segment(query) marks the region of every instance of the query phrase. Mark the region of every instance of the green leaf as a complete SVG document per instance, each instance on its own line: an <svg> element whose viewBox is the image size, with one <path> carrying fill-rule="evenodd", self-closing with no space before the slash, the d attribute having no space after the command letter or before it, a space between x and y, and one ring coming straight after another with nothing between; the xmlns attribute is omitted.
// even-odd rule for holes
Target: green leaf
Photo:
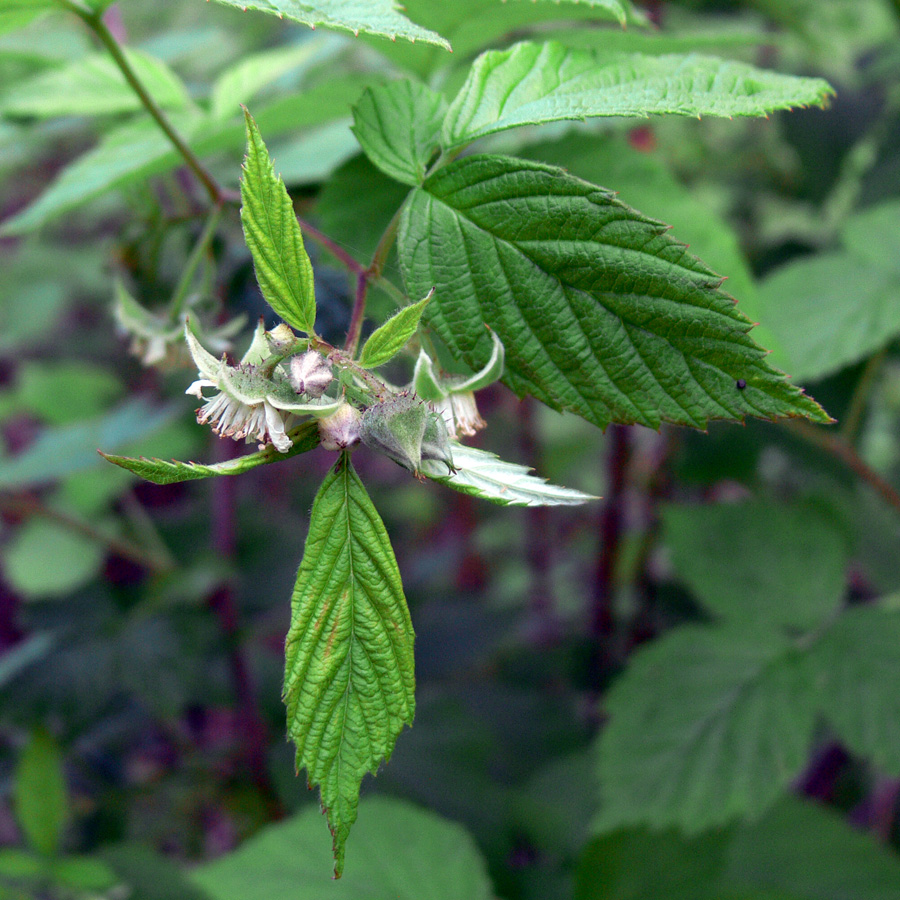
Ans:
<svg viewBox="0 0 900 900"><path fill-rule="evenodd" d="M0 881L39 880L46 876L47 861L28 851L10 847L2 847L0 851ZM0 893L0 898L6 899L7 895Z"/></svg>
<svg viewBox="0 0 900 900"><path fill-rule="evenodd" d="M299 224L290 198L282 180L275 173L273 165L258 128L249 113L245 110L248 146L241 186L241 219L247 244L253 257L257 276L264 298L278 315L291 326L308 334L313 334L316 313L312 265L305 250Z"/></svg>
<svg viewBox="0 0 900 900"><path fill-rule="evenodd" d="M866 358L900 334L900 291L897 286L900 275L900 201L890 201L848 218L842 233L845 249L804 258L781 267L762 282L760 316L775 335L782 349L773 357L779 365L786 366L797 380L812 382Z"/></svg>
<svg viewBox="0 0 900 900"><path fill-rule="evenodd" d="M99 451L106 460L156 484L168 484L217 476L241 474L258 466L281 461L314 449L319 441L317 422L306 422L289 433L295 444L287 453L279 453L273 445L268 445L262 450L220 463L208 465L191 462L169 461L153 458L137 458L118 456Z"/></svg>
<svg viewBox="0 0 900 900"><path fill-rule="evenodd" d="M401 309L370 335L361 352L359 362L364 368L376 368L388 362L402 350L415 333L426 307L434 293L433 288L422 300Z"/></svg>
<svg viewBox="0 0 900 900"><path fill-rule="evenodd" d="M354 132L369 159L386 174L400 182L414 186L419 185L424 179L427 167L440 142L441 127L447 110L446 102L443 96L420 83L407 80L401 80L367 90L354 108Z"/></svg>
<svg viewBox="0 0 900 900"><path fill-rule="evenodd" d="M69 856L54 860L51 870L52 878L57 883L81 891L104 891L110 889L116 882L116 877L113 871L101 860L87 856Z"/></svg>
<svg viewBox="0 0 900 900"><path fill-rule="evenodd" d="M301 133L296 139L277 139L272 143L271 150L273 158L277 159L281 176L286 185L294 186L319 184L331 181L334 170L358 153L359 145L351 130L351 120L347 117Z"/></svg>
<svg viewBox="0 0 900 900"><path fill-rule="evenodd" d="M451 448L455 471L448 475L446 465L438 461L424 460L421 469L422 473L436 481L459 492L475 496L503 506L542 506L579 505L598 498L575 490L547 483L545 479L534 476L528 467L502 460L492 453L453 442Z"/></svg>
<svg viewBox="0 0 900 900"><path fill-rule="evenodd" d="M142 110L142 102L124 77L118 66L105 52L80 59L64 67L53 69L17 86L0 106L0 112L8 116L48 118L57 116L108 115ZM179 110L189 105L190 99L186 89L178 77L161 61L141 51L125 50L128 59L139 79L161 108Z"/></svg>
<svg viewBox="0 0 900 900"><path fill-rule="evenodd" d="M273 14L314 27L321 26L351 33L358 36L360 32L388 38L393 41L400 37L414 42L419 41L437 45L450 51L450 44L439 34L417 25L399 12L398 5L391 0L367 0L363 2L347 2L343 0L314 0L308 3L297 0L218 0L218 2L245 10L252 9Z"/></svg>
<svg viewBox="0 0 900 900"><path fill-rule="evenodd" d="M830 421L820 407L766 363L764 352L747 333L753 326L719 288L721 279L667 234L666 226L620 203L611 193L545 165L506 157L479 155L462 158L437 171L412 195L401 220L398 253L409 293L438 288L425 316L455 355L477 370L488 360L493 345L484 323L496 332L506 348L506 383L520 395L530 393L556 409L571 410L603 428L611 422L640 423L657 429L662 421L704 427L710 418L804 416L817 421Z"/></svg>
<svg viewBox="0 0 900 900"><path fill-rule="evenodd" d="M0 225L0 236L24 234L67 212L116 188L120 188L175 169L184 161L155 123L139 120L108 133L98 145L64 168L47 190L33 203ZM351 75L336 78L298 94L279 99L258 111L257 122L271 136L332 121L349 113L350 104L373 79L371 75ZM201 157L223 151L239 154L247 141L244 121L223 122L192 112L171 115L173 125L180 131L196 154Z"/></svg>
<svg viewBox="0 0 900 900"><path fill-rule="evenodd" d="M832 91L826 81L768 72L743 63L696 55L649 55L569 49L553 41L542 44L523 42L509 49L486 51L476 60L462 89L452 103L444 123L443 137L446 147L462 146L483 136L518 126L570 119L609 116L646 116L654 114L733 116L762 116L771 111L799 106L822 105Z"/></svg>
<svg viewBox="0 0 900 900"><path fill-rule="evenodd" d="M318 784L333 839L335 877L342 873L346 840L356 818L360 785L366 772L376 772L382 760L389 758L404 724L411 724L415 707L414 689L413 630L393 552L384 526L347 456L343 453L321 486L314 503L307 540L292 599L292 619L287 638L284 695L287 708L288 732L296 745L296 767L306 767L310 786Z"/></svg>
<svg viewBox="0 0 900 900"><path fill-rule="evenodd" d="M35 730L20 759L15 772L14 791L16 817L30 847L45 856L54 856L58 851L63 828L68 817L68 800L62 764L62 756L58 746L51 736L42 730Z"/></svg>
<svg viewBox="0 0 900 900"><path fill-rule="evenodd" d="M189 880L189 876L174 861L139 844L124 844L103 848L101 852L103 861L119 876L119 881L132 890L130 897L140 900L209 900L211 896Z"/></svg>
<svg viewBox="0 0 900 900"><path fill-rule="evenodd" d="M671 549L673 569L713 614L727 620L808 630L820 625L835 612L845 593L848 548L843 536L827 516L813 508L754 501L748 503L669 507L663 513L666 545Z"/></svg>
<svg viewBox="0 0 900 900"><path fill-rule="evenodd" d="M0 554L6 579L15 590L27 598L61 597L89 583L98 573L105 557L105 549L100 543L56 522L33 519L17 530L13 538L4 545Z"/></svg>
<svg viewBox="0 0 900 900"><path fill-rule="evenodd" d="M155 407L143 400L137 399L121 404L102 417L44 430L28 449L12 458L0 458L0 488L26 487L47 482L96 467L100 462L97 452L97 447L105 447L111 450L122 449L149 438L181 415L176 407Z"/></svg>
<svg viewBox="0 0 900 900"><path fill-rule="evenodd" d="M677 826L689 834L722 825L737 817L758 815L775 801L807 762L818 707L813 682L798 650L776 633L756 632L743 626L731 630L683 627L637 653L608 696L606 706L610 719L600 737L598 758L602 803L595 825L601 832L638 823L658 827Z"/></svg>
<svg viewBox="0 0 900 900"><path fill-rule="evenodd" d="M492 900L493 896L484 860L471 836L459 825L409 803L383 797L373 797L361 801L361 816L351 841L354 863L338 883L328 878L328 854L321 837L321 816L311 807L291 819L268 827L233 853L194 869L191 878L215 900L272 900L279 897L294 900L321 900L326 897L336 900L382 900Z"/></svg>
<svg viewBox="0 0 900 900"><path fill-rule="evenodd" d="M900 701L896 689L900 673L900 613L870 606L847 609L812 650L810 664L821 687L824 710L827 719L850 750L872 761L895 777L900 775Z"/></svg>
<svg viewBox="0 0 900 900"><path fill-rule="evenodd" d="M241 106L249 103L262 89L287 74L307 65L318 56L329 43L326 38L315 37L300 43L276 48L245 56L218 76L212 88L210 102L210 112L213 119L226 120L239 113Z"/></svg>

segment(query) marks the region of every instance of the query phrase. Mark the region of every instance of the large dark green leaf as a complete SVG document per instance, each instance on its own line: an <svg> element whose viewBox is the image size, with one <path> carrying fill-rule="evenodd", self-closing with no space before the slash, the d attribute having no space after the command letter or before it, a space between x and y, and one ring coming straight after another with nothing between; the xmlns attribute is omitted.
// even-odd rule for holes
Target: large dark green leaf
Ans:
<svg viewBox="0 0 900 900"><path fill-rule="evenodd" d="M722 279L668 235L666 226L620 203L612 194L553 167L502 156L470 156L442 168L413 193L400 225L400 259L409 292L414 297L437 287L426 317L456 355L476 370L486 363L492 344L484 323L496 332L506 348L507 382L518 394L530 393L557 409L570 410L603 427L612 422L644 424L656 428L664 421L703 427L710 418L802 416L828 422L825 411L766 363L765 352L748 334L752 326L720 288Z"/></svg>
<svg viewBox="0 0 900 900"><path fill-rule="evenodd" d="M314 503L305 549L292 599L292 620L286 643L285 695L289 734L296 744L296 766L306 768L310 785L320 785L322 803L334 838L335 874L341 876L346 841L357 815L360 784L366 772L374 772L391 753L403 726L412 722L415 704L414 689L413 630L393 552L384 526L346 455L342 455L323 483Z"/></svg>

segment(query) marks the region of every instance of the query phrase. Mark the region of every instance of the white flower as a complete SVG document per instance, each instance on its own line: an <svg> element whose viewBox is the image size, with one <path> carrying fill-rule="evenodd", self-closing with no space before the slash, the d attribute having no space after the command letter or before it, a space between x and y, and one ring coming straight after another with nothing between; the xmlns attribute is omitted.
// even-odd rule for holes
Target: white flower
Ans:
<svg viewBox="0 0 900 900"><path fill-rule="evenodd" d="M477 409L474 391L493 383L502 376L504 368L504 346L495 333L491 332L493 342L492 353L486 365L477 373L467 378L451 375L439 376L430 357L422 349L415 367L413 386L417 395L428 401L432 409L441 415L452 438L458 439L462 436L472 436L487 426Z"/></svg>
<svg viewBox="0 0 900 900"><path fill-rule="evenodd" d="M261 444L271 442L279 452L287 452L293 444L287 431L296 415L328 416L339 408L342 401L325 397L320 400L300 402L285 373L277 366L270 375L262 371L261 364L269 355L269 346L263 326L260 321L248 350L237 366L229 366L224 358L216 359L202 347L186 322L185 337L200 376L185 392L206 401L197 412L198 424L209 423L214 433L237 440L257 441ZM217 393L208 398L202 392L205 387L216 389Z"/></svg>

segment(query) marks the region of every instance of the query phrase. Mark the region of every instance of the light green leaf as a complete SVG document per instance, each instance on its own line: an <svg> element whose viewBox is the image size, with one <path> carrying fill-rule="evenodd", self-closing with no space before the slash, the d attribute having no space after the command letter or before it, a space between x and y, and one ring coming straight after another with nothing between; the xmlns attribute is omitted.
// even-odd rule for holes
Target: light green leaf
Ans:
<svg viewBox="0 0 900 900"><path fill-rule="evenodd" d="M108 54L102 53L80 59L62 68L55 68L17 86L0 106L0 112L8 116L48 118L56 116L107 115L137 111L143 107L141 101ZM167 109L181 110L190 104L190 98L180 79L161 61L141 51L128 49L126 54L139 79L160 107Z"/></svg>
<svg viewBox="0 0 900 900"><path fill-rule="evenodd" d="M803 258L779 268L762 283L760 294L760 314L782 348L772 359L779 365L786 366L798 381L814 381L866 358L900 334L900 236L900 201L891 201L869 209L850 218L842 231L845 249Z"/></svg>
<svg viewBox="0 0 900 900"><path fill-rule="evenodd" d="M271 144L271 156L277 160L281 176L286 185L297 186L330 183L333 171L358 153L359 145L351 129L351 121L348 117L324 125L318 128L302 132L297 138L276 140Z"/></svg>
<svg viewBox="0 0 900 900"><path fill-rule="evenodd" d="M36 201L0 226L0 236L18 235L32 231L64 213L100 196L115 188L121 188L177 168L184 161L153 122L138 121L112 131L95 147L66 167ZM273 102L258 112L257 123L271 136L321 124L345 116L362 89L372 83L372 76L353 75L335 78L296 95L292 95ZM243 121L221 122L193 112L171 115L173 123L199 157L223 151L233 152L237 164L237 156L245 145L246 131Z"/></svg>
<svg viewBox="0 0 900 900"><path fill-rule="evenodd" d="M868 606L848 609L812 649L810 662L822 690L824 710L827 719L850 750L872 761L895 777L900 775L900 700L896 688L900 675L900 613Z"/></svg>
<svg viewBox="0 0 900 900"><path fill-rule="evenodd" d="M721 279L668 234L666 226L620 203L611 193L545 165L506 157L476 155L460 159L437 171L412 195L401 220L398 251L408 291L415 295L436 286L437 292L425 316L454 354L476 370L488 360L493 345L484 323L496 332L506 348L506 383L520 394L529 393L556 409L571 410L603 428L611 422L644 424L657 429L662 421L704 427L710 418L804 416L817 421L830 421L820 407L766 363L764 352L747 333L753 326L720 289Z"/></svg>
<svg viewBox="0 0 900 900"><path fill-rule="evenodd" d="M123 457L101 452L102 456L110 462L156 484L168 484L217 476L241 474L258 466L287 459L316 448L319 441L318 428L316 422L305 422L288 434L295 443L287 453L281 453L272 445L268 445L262 450L219 463L207 465L192 462L168 461L157 459Z"/></svg>
<svg viewBox="0 0 900 900"><path fill-rule="evenodd" d="M57 883L81 891L97 892L110 889L117 881L115 874L103 861L90 856L67 856L54 861L51 870L52 879Z"/></svg>
<svg viewBox="0 0 900 900"><path fill-rule="evenodd" d="M761 116L777 109L823 104L832 91L824 80L798 77L765 71L743 63L696 55L648 55L569 49L553 41L542 44L523 42L507 50L485 52L476 60L462 89L451 105L444 124L444 143L449 147L461 146L485 135L527 124L602 116L646 116L654 114L733 116Z"/></svg>
<svg viewBox="0 0 900 900"><path fill-rule="evenodd" d="M424 180L427 166L439 145L441 128L447 107L444 97L423 84L407 80L401 80L367 90L354 107L354 132L369 159L389 176L403 183L416 186Z"/></svg>
<svg viewBox="0 0 900 900"><path fill-rule="evenodd" d="M25 597L34 599L63 596L89 583L98 573L105 557L104 547L99 543L73 530L51 521L33 519L18 529L14 536L0 551L4 575L13 588Z"/></svg>
<svg viewBox="0 0 900 900"><path fill-rule="evenodd" d="M813 508L755 501L746 503L669 507L663 513L666 543L671 553L674 571L713 614L722 619L808 630L821 624L836 611L845 591L848 550L844 537L827 516Z"/></svg>
<svg viewBox="0 0 900 900"><path fill-rule="evenodd" d="M122 404L101 417L60 427L45 429L27 450L12 458L0 458L0 488L23 487L47 482L102 465L97 453L98 448L121 449L147 439L180 416L180 411L174 407L155 407L143 400L137 399Z"/></svg>
<svg viewBox="0 0 900 900"><path fill-rule="evenodd" d="M376 368L388 362L401 351L415 333L427 305L433 296L433 288L422 300L401 309L370 335L361 352L359 362L364 368Z"/></svg>
<svg viewBox="0 0 900 900"><path fill-rule="evenodd" d="M310 786L318 784L333 838L335 877L342 873L346 840L356 818L360 785L366 772L376 772L383 759L388 759L404 724L411 724L415 705L414 689L413 630L393 552L385 528L345 453L322 483L314 503L307 540L292 599L292 619L287 638L284 695L287 708L288 732L296 745L296 765L307 769Z"/></svg>
<svg viewBox="0 0 900 900"><path fill-rule="evenodd" d="M238 62L221 73L212 87L210 106L211 117L218 120L226 120L239 113L241 106L249 103L262 89L283 76L309 63L330 43L327 38L318 36L297 44L267 50L242 57Z"/></svg>
<svg viewBox="0 0 900 900"><path fill-rule="evenodd" d="M20 758L15 772L14 789L15 810L17 819L30 847L44 856L54 856L58 851L63 829L68 817L68 800L62 764L62 755L58 746L51 736L41 729L32 733L31 738Z"/></svg>
<svg viewBox="0 0 900 900"><path fill-rule="evenodd" d="M192 879L215 900L321 900L325 897L342 900L493 900L486 865L475 843L463 827L404 801L374 796L360 802L360 820L350 841L354 860L341 880L334 883L328 876L328 852L321 838L321 815L312 806L291 819L268 827L233 853L192 870Z"/></svg>
<svg viewBox="0 0 900 900"><path fill-rule="evenodd" d="M499 505L510 506L542 506L579 505L598 498L573 489L557 486L531 474L531 468L502 460L493 453L453 442L451 450L455 472L447 475L447 466L440 462L432 460L423 460L421 472L436 481L462 493L473 495Z"/></svg>
<svg viewBox="0 0 900 900"><path fill-rule="evenodd" d="M437 45L450 51L450 44L439 34L417 25L402 14L393 0L319 0L304 3L299 0L218 0L218 2L245 10L252 9L273 14L314 27L321 26L358 35L364 33L388 38L394 42L398 37Z"/></svg>
<svg viewBox="0 0 900 900"><path fill-rule="evenodd" d="M598 773L601 789L601 806L595 825L600 832L640 823L656 828L676 826L689 834L716 827L742 816L757 816L777 799L806 763L812 739L817 707L814 685L798 650L776 633L756 632L743 626L731 630L683 627L637 653L606 699L609 720L599 740Z"/></svg>
<svg viewBox="0 0 900 900"><path fill-rule="evenodd" d="M51 10L60 8L55 0L0 0L0 34L24 27L41 15Z"/></svg>
<svg viewBox="0 0 900 900"><path fill-rule="evenodd" d="M299 224L290 198L282 180L277 175L256 123L245 109L248 146L241 186L241 219L246 241L253 257L257 276L263 296L275 312L291 326L308 334L313 334L316 313L312 265L305 250Z"/></svg>

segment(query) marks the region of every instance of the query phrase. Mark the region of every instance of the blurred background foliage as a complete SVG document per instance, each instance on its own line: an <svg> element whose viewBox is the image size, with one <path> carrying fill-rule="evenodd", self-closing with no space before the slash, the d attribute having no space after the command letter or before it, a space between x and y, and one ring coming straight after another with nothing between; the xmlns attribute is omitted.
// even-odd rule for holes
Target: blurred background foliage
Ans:
<svg viewBox="0 0 900 900"><path fill-rule="evenodd" d="M839 421L832 429L764 423L713 424L708 433L589 425L491 387L481 405L490 425L476 443L604 500L579 509L499 509L418 481L362 449L354 458L393 539L417 633L417 720L377 779L368 779L343 881L331 886L326 828L285 743L281 680L290 595L314 493L331 460L322 450L232 479L156 487L104 463L95 451L220 461L238 450L193 423L193 403L182 394L194 374L176 343L166 344L161 368L142 365L163 327L149 317L126 338L112 311L117 278L151 314L171 298L203 225L204 196L77 19L58 13L33 19L23 4L0 7L0 752L0 897L269 898L421 896L423 877L435 898L501 896L510 900L720 898L900 898L898 645L890 642L815 726L799 772L782 771L776 804L698 834L630 828L602 831L596 739L609 712L608 695L634 652L681 625L713 632L731 615L748 632L770 616L803 630L839 605L898 609L900 518L900 4L886 0L657 0L641 6L659 31L597 23L589 6L407 3L408 16L449 36L457 52L326 33L204 2L120 3L105 14L159 101L224 184L236 187L244 139L236 105L249 102L301 214L364 263L404 193L359 155L348 112L364 86L406 72L453 90L475 51L536 32L578 46L710 52L832 82L838 94L827 110L800 110L757 121L657 119L522 129L483 144L563 166L662 221L717 271L757 327L755 339ZM266 314L234 209L225 213L188 289L210 327ZM340 342L347 328L352 287L332 256L311 242L322 334ZM859 729L886 733L854 742L846 720L855 703L874 710ZM678 692L658 669L646 691ZM374 291L372 311L387 314L393 302ZM849 643L847 653L865 660L867 645ZM734 764L751 766L737 738Z"/></svg>

